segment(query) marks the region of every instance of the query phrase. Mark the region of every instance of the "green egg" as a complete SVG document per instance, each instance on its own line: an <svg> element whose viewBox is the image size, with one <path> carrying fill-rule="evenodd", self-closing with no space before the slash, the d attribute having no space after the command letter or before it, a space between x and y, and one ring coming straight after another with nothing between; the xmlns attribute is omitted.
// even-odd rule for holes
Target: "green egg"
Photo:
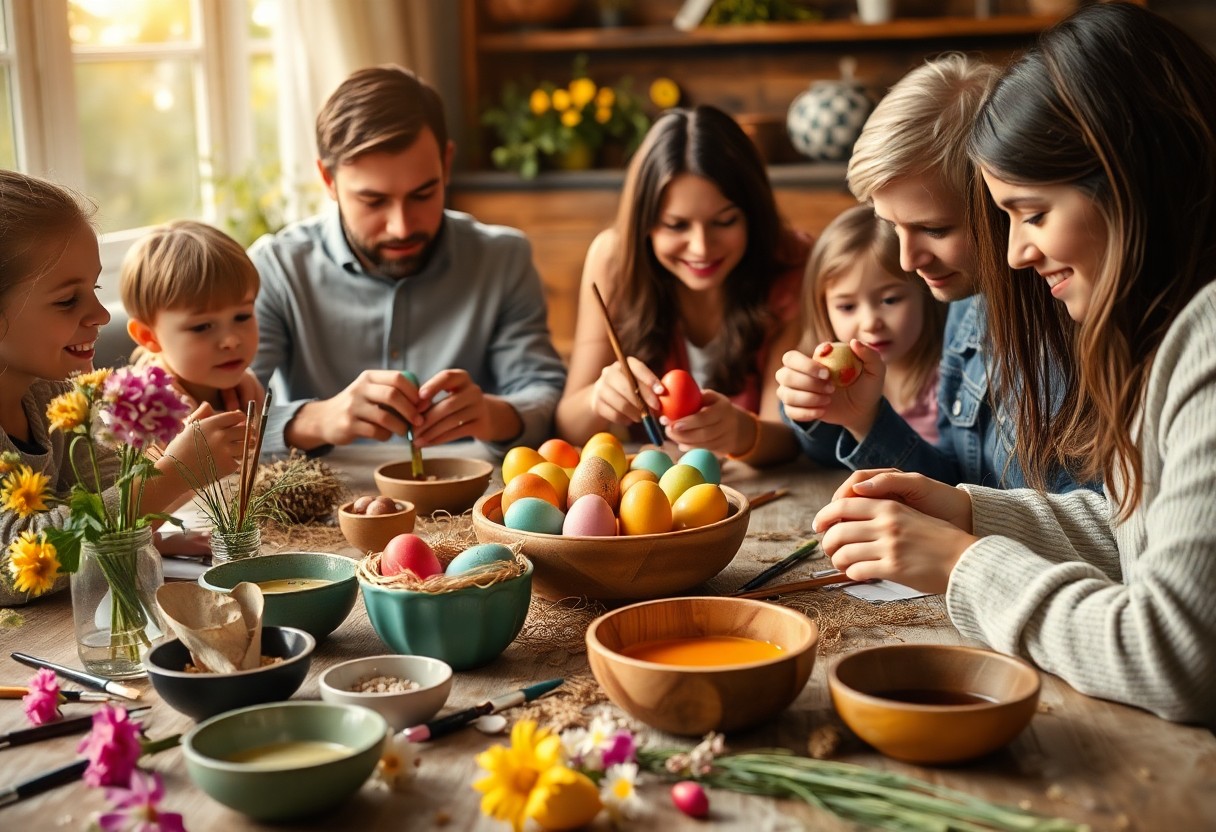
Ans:
<svg viewBox="0 0 1216 832"><path fill-rule="evenodd" d="M634 470L642 469L652 471L657 477L661 477L674 464L670 456L661 450L653 449L646 449L641 451L635 456L630 468Z"/></svg>
<svg viewBox="0 0 1216 832"><path fill-rule="evenodd" d="M510 505L504 517L504 525L511 529L545 534L560 535L564 520L564 513L547 501L533 497L526 497L517 500Z"/></svg>
<svg viewBox="0 0 1216 832"><path fill-rule="evenodd" d="M680 457L679 464L688 465L698 469L704 478L705 482L720 485L721 481L721 468L717 458L711 451L700 448L695 448L686 452Z"/></svg>
<svg viewBox="0 0 1216 832"><path fill-rule="evenodd" d="M512 560L514 556L511 550L502 544L494 543L473 545L459 554L451 561L445 571L446 575L459 575L480 567L499 562Z"/></svg>

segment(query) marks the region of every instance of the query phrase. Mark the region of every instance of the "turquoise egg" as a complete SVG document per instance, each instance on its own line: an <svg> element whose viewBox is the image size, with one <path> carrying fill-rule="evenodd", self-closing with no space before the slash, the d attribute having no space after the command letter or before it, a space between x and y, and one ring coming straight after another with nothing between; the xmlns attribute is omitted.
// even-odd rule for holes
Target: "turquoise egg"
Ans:
<svg viewBox="0 0 1216 832"><path fill-rule="evenodd" d="M446 575L459 575L480 567L499 562L513 560L514 556L511 550L502 544L494 543L473 545L459 554L449 563L445 571Z"/></svg>
<svg viewBox="0 0 1216 832"><path fill-rule="evenodd" d="M661 477L674 463L670 456L661 450L651 449L646 449L639 452L635 457L630 467L634 470L642 469L652 471L657 477Z"/></svg>
<svg viewBox="0 0 1216 832"><path fill-rule="evenodd" d="M717 458L710 450L695 448L688 451L681 456L679 463L697 468L703 475L705 482L721 485L721 469Z"/></svg>
<svg viewBox="0 0 1216 832"><path fill-rule="evenodd" d="M560 535L564 520L564 513L547 501L533 497L526 497L517 500L510 505L505 515L504 525L512 529L547 534Z"/></svg>

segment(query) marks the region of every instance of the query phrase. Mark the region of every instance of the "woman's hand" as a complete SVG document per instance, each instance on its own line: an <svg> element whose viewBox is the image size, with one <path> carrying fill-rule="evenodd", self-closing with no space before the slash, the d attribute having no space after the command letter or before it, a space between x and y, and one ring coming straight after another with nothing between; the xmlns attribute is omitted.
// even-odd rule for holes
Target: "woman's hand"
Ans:
<svg viewBox="0 0 1216 832"><path fill-rule="evenodd" d="M660 419L666 427L667 436L684 452L693 448L703 448L719 454L740 453L753 446L756 438L752 431L758 429L754 420L733 405L727 397L715 391L702 389L702 408L669 424L665 416Z"/></svg>
<svg viewBox="0 0 1216 832"><path fill-rule="evenodd" d="M614 424L631 425L641 421L643 413L638 406L634 390L621 364L618 360L603 368L592 388L591 397L591 408L600 417ZM637 382L639 390L647 407L652 411L659 411L660 405L656 388L662 389L659 380L644 363L633 357L628 357L629 367Z"/></svg>
<svg viewBox="0 0 1216 832"><path fill-rule="evenodd" d="M859 380L847 387L837 389L830 381L830 370L807 354L797 350L784 352L781 368L776 373L778 398L783 402L787 416L796 421L805 422L819 420L844 427L860 442L865 438L877 417L885 376L885 367L879 354L855 339L850 345L855 355L862 361L863 367Z"/></svg>
<svg viewBox="0 0 1216 832"><path fill-rule="evenodd" d="M971 496L965 491L945 484L920 474L903 472L896 469L869 469L854 472L835 492L832 499L836 501L852 497L895 500L931 517L946 521L969 534L973 531Z"/></svg>

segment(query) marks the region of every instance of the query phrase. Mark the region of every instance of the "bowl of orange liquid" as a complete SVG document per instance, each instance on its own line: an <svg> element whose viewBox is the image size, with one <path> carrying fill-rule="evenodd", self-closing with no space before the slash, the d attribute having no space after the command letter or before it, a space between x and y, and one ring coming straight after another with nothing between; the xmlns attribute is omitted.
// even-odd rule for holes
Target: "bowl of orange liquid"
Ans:
<svg viewBox="0 0 1216 832"><path fill-rule="evenodd" d="M986 649L960 646L904 643L865 648L840 659L829 671L829 688L834 706L844 722L859 737L891 758L922 764L955 763L985 755L1009 743L1027 726L1036 711L1041 684L1038 672L1025 661Z"/></svg>
<svg viewBox="0 0 1216 832"><path fill-rule="evenodd" d="M710 731L730 732L747 728L774 717L799 697L814 666L819 636L818 626L802 613L765 602L725 597L685 597L642 602L611 611L592 622L586 634L589 661L595 677L612 702L646 725L675 734L699 737Z"/></svg>

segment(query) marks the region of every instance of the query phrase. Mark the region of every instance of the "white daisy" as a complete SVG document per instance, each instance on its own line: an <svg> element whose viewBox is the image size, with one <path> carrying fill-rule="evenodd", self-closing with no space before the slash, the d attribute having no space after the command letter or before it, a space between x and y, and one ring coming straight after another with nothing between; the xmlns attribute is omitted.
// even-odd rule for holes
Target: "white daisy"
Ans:
<svg viewBox="0 0 1216 832"><path fill-rule="evenodd" d="M637 791L638 766L632 762L609 766L600 783L600 794L603 804L614 824L619 824L624 821L637 819L644 813L644 804Z"/></svg>
<svg viewBox="0 0 1216 832"><path fill-rule="evenodd" d="M402 732L395 735L390 734L386 736L384 747L374 775L375 781L392 791L400 791L407 787L421 763L419 744L411 743Z"/></svg>

